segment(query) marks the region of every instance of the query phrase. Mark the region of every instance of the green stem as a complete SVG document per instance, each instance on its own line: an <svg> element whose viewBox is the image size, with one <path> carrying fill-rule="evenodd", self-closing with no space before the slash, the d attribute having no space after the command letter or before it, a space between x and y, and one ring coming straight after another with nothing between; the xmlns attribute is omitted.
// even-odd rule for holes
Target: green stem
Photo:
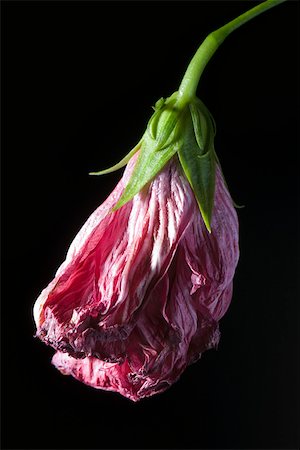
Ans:
<svg viewBox="0 0 300 450"><path fill-rule="evenodd" d="M244 13L220 28L209 34L198 49L191 61L186 71L179 88L177 100L177 106L183 106L195 97L198 84L201 76L207 64L217 49L229 34L242 25L263 12L287 0L267 0Z"/></svg>

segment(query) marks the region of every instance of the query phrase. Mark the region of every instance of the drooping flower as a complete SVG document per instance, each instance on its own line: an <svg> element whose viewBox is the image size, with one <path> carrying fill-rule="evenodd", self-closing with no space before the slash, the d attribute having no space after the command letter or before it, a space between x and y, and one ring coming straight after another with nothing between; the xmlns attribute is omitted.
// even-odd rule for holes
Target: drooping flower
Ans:
<svg viewBox="0 0 300 450"><path fill-rule="evenodd" d="M178 91L166 99L160 99L155 105L155 111L140 142L119 164L98 174L107 173L127 165L123 177L109 197L90 217L75 238L69 249L66 259L57 272L53 281L41 293L34 306L34 316L38 337L56 350L52 363L63 373L68 374L93 387L115 391L135 401L163 391L178 379L187 366L197 360L205 350L216 347L220 338L219 323L231 302L233 278L239 255L238 242L238 220L214 147L215 125L211 115L205 106L196 96L198 82L207 63L225 37L240 25L283 0L267 0L209 35L198 49L187 70Z"/></svg>
<svg viewBox="0 0 300 450"><path fill-rule="evenodd" d="M164 390L176 381L188 364L197 360L202 352L217 345L219 338L218 322L228 308L232 293L232 281L238 258L238 222L235 210L218 168L216 191L211 235L207 230L201 215L193 192L180 167L177 157L173 158L156 177L149 186L118 210L110 212L120 197L130 177L138 155L134 155L129 163L122 179L107 200L94 212L73 241L66 258L50 285L42 292L36 303L34 312L38 337L58 350L52 361L58 369L94 387L117 391L134 401Z"/></svg>

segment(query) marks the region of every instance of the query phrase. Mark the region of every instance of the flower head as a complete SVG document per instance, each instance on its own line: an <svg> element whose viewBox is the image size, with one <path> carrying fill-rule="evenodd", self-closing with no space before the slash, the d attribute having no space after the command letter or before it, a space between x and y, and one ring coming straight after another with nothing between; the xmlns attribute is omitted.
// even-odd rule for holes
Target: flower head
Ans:
<svg viewBox="0 0 300 450"><path fill-rule="evenodd" d="M196 96L197 85L205 66L224 39L239 26L284 0L267 0L210 34L196 52L189 65L177 92L156 102L153 115L142 138L135 148L117 165L98 174L108 173L128 164L123 177L109 197L90 217L75 238L69 249L66 259L57 272L53 281L41 293L34 306L34 315L38 337L56 349L52 362L60 371L96 388L116 391L135 401L162 391L175 382L187 366L197 360L204 351L217 346L220 336L218 324L231 302L233 278L239 255L237 216L223 177L219 161L214 148L215 124L209 111Z"/></svg>
<svg viewBox="0 0 300 450"><path fill-rule="evenodd" d="M35 304L34 313L38 337L57 350L52 362L62 373L69 374L93 387L117 391L135 401L164 390L177 380L188 364L197 360L202 352L217 345L219 338L218 322L229 306L232 292L232 280L238 257L238 223L236 213L218 168L214 211L212 221L212 234L208 232L200 213L195 196L179 164L177 157L173 158L147 187L121 208L111 212L123 193L136 163L138 152L130 161L120 182L105 202L92 214L71 245L65 261L58 270L54 279L42 293Z"/></svg>

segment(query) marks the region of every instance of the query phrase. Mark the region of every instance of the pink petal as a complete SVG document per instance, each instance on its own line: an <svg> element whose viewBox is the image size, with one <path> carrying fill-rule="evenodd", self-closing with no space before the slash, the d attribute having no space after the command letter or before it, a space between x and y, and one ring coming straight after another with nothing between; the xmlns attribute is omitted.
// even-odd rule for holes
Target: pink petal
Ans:
<svg viewBox="0 0 300 450"><path fill-rule="evenodd" d="M150 186L119 210L109 213L110 208L114 205L123 189L134 160L117 189L117 194L112 193L113 201L109 198L102 207L94 213L72 244L65 261L58 271L55 279L41 295L37 302L35 314L39 337L59 350L64 350L77 357L94 355L114 362L123 358L124 347L122 343L115 345L115 341L122 341L130 334L147 294L159 280L167 269L180 239L189 223L194 204L194 198L188 183L183 175L179 173L175 162L169 164L155 179Z"/></svg>
<svg viewBox="0 0 300 450"><path fill-rule="evenodd" d="M135 164L137 154L130 162L121 181L103 205L95 211L73 241L65 261L58 270L55 278L41 294L35 306L35 316L38 337L58 350L53 359L53 363L62 373L72 375L79 380L96 388L116 391L135 401L165 390L177 380L187 366L197 360L205 350L217 346L220 336L218 322L225 313L231 301L233 276L239 256L237 216L219 170L217 170L215 199L211 235L206 229L193 193L188 182L181 172L176 157L160 172L150 185L119 210L110 212L122 193Z"/></svg>

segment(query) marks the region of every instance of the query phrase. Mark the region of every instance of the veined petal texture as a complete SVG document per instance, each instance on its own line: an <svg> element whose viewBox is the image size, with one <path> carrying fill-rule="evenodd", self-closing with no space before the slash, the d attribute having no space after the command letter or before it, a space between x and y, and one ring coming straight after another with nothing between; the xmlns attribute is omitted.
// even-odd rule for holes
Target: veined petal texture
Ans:
<svg viewBox="0 0 300 450"><path fill-rule="evenodd" d="M134 167L138 153L130 161L119 184L105 202L92 214L71 245L65 261L58 270L55 278L41 294L36 303L34 311L38 337L57 350L52 362L58 369L93 387L116 391L135 401L162 391L176 381L188 364L197 360L202 352L217 345L219 338L218 322L229 306L232 295L232 280L239 255L238 244L238 222L236 213L218 167L216 173L215 199L212 220L212 232L208 233L202 218L193 192L178 163L177 156L173 157L153 181L131 200L118 210L111 211L122 194Z"/></svg>

